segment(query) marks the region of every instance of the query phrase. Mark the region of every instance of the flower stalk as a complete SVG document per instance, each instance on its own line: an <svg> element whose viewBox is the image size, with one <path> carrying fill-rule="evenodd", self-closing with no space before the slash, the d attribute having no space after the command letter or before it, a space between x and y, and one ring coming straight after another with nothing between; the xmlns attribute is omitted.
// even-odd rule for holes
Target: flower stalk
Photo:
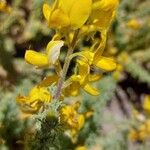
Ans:
<svg viewBox="0 0 150 150"><path fill-rule="evenodd" d="M57 99L56 100L60 97L63 85L64 82L66 77L67 73L70 63L71 59L70 61L70 55L73 54L73 53L76 43L79 32L79 28L76 32L75 30L74 36L72 40L71 44L67 45L69 46L68 51L66 56L65 61L62 72L60 76L60 78L58 82L56 94L54 95L53 99Z"/></svg>

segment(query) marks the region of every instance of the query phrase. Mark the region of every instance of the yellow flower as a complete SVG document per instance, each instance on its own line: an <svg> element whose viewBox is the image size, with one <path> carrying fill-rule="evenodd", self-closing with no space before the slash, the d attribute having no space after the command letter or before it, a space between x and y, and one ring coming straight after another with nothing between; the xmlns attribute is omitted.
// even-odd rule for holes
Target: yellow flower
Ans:
<svg viewBox="0 0 150 150"><path fill-rule="evenodd" d="M22 106L26 106L28 107L23 107L23 110L27 112L35 112L39 110L43 105L45 103L47 103L51 101L51 96L48 90L46 89L48 88L37 86L35 86L30 92L28 96L23 96L19 95L16 100L18 100L16 101L22 105Z"/></svg>
<svg viewBox="0 0 150 150"><path fill-rule="evenodd" d="M103 53L106 43L107 36L107 32L110 25L115 16L117 7L118 7L119 1L120 0L93 0L92 3L92 9L91 14L89 18L89 20L85 26L83 26L82 32L85 33L96 31L99 31L101 36L99 47L97 48L94 56L96 60L100 58L102 53Z"/></svg>
<svg viewBox="0 0 150 150"><path fill-rule="evenodd" d="M87 59L87 63L90 65L93 65L102 70L107 71L111 71L115 70L117 66L115 61L113 60L115 59L105 57L103 56L97 57L98 52L97 51L95 52L89 50L87 51L82 51L81 53L84 58L85 58L85 62Z"/></svg>
<svg viewBox="0 0 150 150"><path fill-rule="evenodd" d="M69 82L69 84L63 87L62 96L67 96L65 97L73 96L77 96L79 94L80 88L82 88L87 92L92 95L97 95L100 93L97 90L88 84L89 82L93 82L99 80L101 77L101 75L95 75L97 74L91 75L93 74L86 74L90 71L87 72L87 68L89 67L86 63L82 63L81 61L81 65L79 65L79 74L75 75L73 75L65 82ZM38 85L41 87L47 87L53 84L57 84L58 82L59 77L56 75L50 75L52 76L45 77ZM77 62L79 63L79 61Z"/></svg>
<svg viewBox="0 0 150 150"><path fill-rule="evenodd" d="M150 114L150 95L146 95L144 101L143 106L144 110Z"/></svg>
<svg viewBox="0 0 150 150"><path fill-rule="evenodd" d="M0 10L3 10L6 6L7 4L5 0L1 0L0 3Z"/></svg>
<svg viewBox="0 0 150 150"><path fill-rule="evenodd" d="M67 96L75 96L79 94L80 87L81 88L82 88L88 93L92 95L99 95L99 94L98 90L91 86L89 83L92 82L99 80L101 77L101 75L91 75L90 72L90 68L86 61L77 60L78 72L78 73L71 76L69 80L71 81L71 84L67 87L64 89L64 95Z"/></svg>
<svg viewBox="0 0 150 150"><path fill-rule="evenodd" d="M141 23L136 19L132 19L128 21L127 24L127 25L129 28L137 30L140 29L141 25Z"/></svg>
<svg viewBox="0 0 150 150"><path fill-rule="evenodd" d="M88 149L84 146L79 146L74 149L76 150L86 150Z"/></svg>
<svg viewBox="0 0 150 150"><path fill-rule="evenodd" d="M150 120L149 119L147 120L140 125L137 129L132 129L129 134L129 138L134 141L144 141L148 139L149 137L150 139Z"/></svg>
<svg viewBox="0 0 150 150"><path fill-rule="evenodd" d="M150 119L147 119L145 123L147 130L148 135L149 133L149 138L150 136Z"/></svg>
<svg viewBox="0 0 150 150"><path fill-rule="evenodd" d="M93 21L93 25L94 24L101 29L107 29L109 26L115 15L117 6L118 6L119 2L119 0L93 0L92 9L91 20Z"/></svg>
<svg viewBox="0 0 150 150"><path fill-rule="evenodd" d="M0 11L6 12L10 13L11 9L8 5L7 7L7 3L6 0L0 0Z"/></svg>
<svg viewBox="0 0 150 150"><path fill-rule="evenodd" d="M129 133L128 135L129 136L127 137L133 141L137 141L139 138L138 132L137 131L132 129Z"/></svg>
<svg viewBox="0 0 150 150"><path fill-rule="evenodd" d="M64 27L79 28L86 22L89 16L91 11L92 1L93 0L77 0L79 1L73 0L55 0L55 1L50 7L48 4L44 4L43 7L43 12L44 16L48 22L50 26L58 28L60 27Z"/></svg>
<svg viewBox="0 0 150 150"><path fill-rule="evenodd" d="M102 76L98 74L92 75L90 73L90 66L94 65L99 68L106 71L111 71L115 69L116 68L116 64L114 60L110 58L108 58L101 56L99 59L94 57L95 55L95 53L90 51L84 51L80 53L82 56L81 60L77 60L78 72L77 74L71 76L70 80L73 82L65 89L65 92L71 94L69 95L75 96L79 94L79 90L81 86L86 92L87 92L92 95L99 95L99 94L98 90L91 86L89 83L92 82L99 80L101 77Z"/></svg>
<svg viewBox="0 0 150 150"><path fill-rule="evenodd" d="M72 137L75 137L80 130L83 126L85 121L84 115L83 114L79 114L77 111L77 110L79 106L79 104L77 103L73 105L67 105L61 108L60 111L60 120L62 124L64 124L67 129L69 129L70 133L71 133Z"/></svg>
<svg viewBox="0 0 150 150"><path fill-rule="evenodd" d="M25 54L25 60L29 63L36 66L37 67L41 68L42 67L49 67L47 66L55 64L58 59L58 58L60 54L60 50L61 48L64 44L64 42L62 41L50 41L48 44L46 49L46 53L40 53L33 50L27 50Z"/></svg>
<svg viewBox="0 0 150 150"><path fill-rule="evenodd" d="M38 85L41 87L47 87L53 84L53 83L57 83L58 81L58 76L56 75L52 75L45 77Z"/></svg>

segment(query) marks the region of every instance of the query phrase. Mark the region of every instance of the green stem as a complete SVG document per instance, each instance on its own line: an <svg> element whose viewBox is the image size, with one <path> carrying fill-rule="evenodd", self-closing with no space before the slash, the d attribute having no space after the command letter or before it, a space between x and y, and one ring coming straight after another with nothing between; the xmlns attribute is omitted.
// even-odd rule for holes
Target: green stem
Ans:
<svg viewBox="0 0 150 150"><path fill-rule="evenodd" d="M58 82L56 94L54 95L54 99L58 99L60 97L63 85L64 82L66 77L67 73L70 63L71 60L69 59L71 54L73 53L74 49L77 39L79 32L79 30L78 30L76 31L75 31L73 39L70 45L66 56L65 61L62 72L60 78Z"/></svg>

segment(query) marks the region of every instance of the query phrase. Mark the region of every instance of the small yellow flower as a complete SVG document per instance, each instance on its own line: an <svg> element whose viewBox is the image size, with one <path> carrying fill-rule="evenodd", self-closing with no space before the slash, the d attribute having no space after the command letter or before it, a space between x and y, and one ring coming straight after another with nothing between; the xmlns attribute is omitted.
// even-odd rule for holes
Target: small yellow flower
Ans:
<svg viewBox="0 0 150 150"><path fill-rule="evenodd" d="M48 22L50 26L58 28L63 27L69 27L74 28L76 29L81 27L87 20L89 16L91 11L92 1L93 0L77 0L79 1L73 0L55 0L55 1L50 7L48 4L44 4L43 7L43 12L44 16Z"/></svg>
<svg viewBox="0 0 150 150"><path fill-rule="evenodd" d="M84 115L83 114L79 114L77 111L77 110L79 106L79 104L77 103L73 105L67 105L61 108L60 111L60 119L61 123L65 125L65 126L70 132L72 137L75 137L80 130L83 126L85 121Z"/></svg>
<svg viewBox="0 0 150 150"><path fill-rule="evenodd" d="M8 5L7 7L7 4L6 0L0 0L0 11L8 13L10 13L11 9Z"/></svg>
<svg viewBox="0 0 150 150"><path fill-rule="evenodd" d="M45 77L38 85L41 87L47 87L53 84L58 82L58 76L56 75L52 75Z"/></svg>
<svg viewBox="0 0 150 150"><path fill-rule="evenodd" d="M17 100L18 103L24 106L28 106L26 107L24 107L26 112L35 112L39 110L43 105L45 103L47 103L51 101L51 96L48 90L46 89L48 88L37 86L35 86L30 92L28 96L23 96L19 95L16 100ZM28 107L30 109L25 109Z"/></svg>
<svg viewBox="0 0 150 150"><path fill-rule="evenodd" d="M131 129L128 135L128 138L132 140L133 141L137 141L139 138L138 132L136 130L132 129L132 131Z"/></svg>
<svg viewBox="0 0 150 150"><path fill-rule="evenodd" d="M144 122L138 127L136 128L138 129L131 129L131 130L129 134L129 138L134 141L144 141L150 138L150 120L149 119Z"/></svg>
<svg viewBox="0 0 150 150"><path fill-rule="evenodd" d="M6 1L4 0L0 0L0 10L3 10L7 5Z"/></svg>
<svg viewBox="0 0 150 150"><path fill-rule="evenodd" d="M150 95L146 95L144 100L143 107L146 112L150 114Z"/></svg>
<svg viewBox="0 0 150 150"><path fill-rule="evenodd" d="M92 95L99 95L99 94L98 90L91 86L89 83L92 82L99 80L101 77L101 75L91 75L90 73L90 69L88 63L84 61L78 60L77 63L78 69L78 73L71 76L69 80L71 81L71 84L67 87L64 89L64 95L66 95L75 96L79 94L80 87L81 88L82 88L88 93Z"/></svg>
<svg viewBox="0 0 150 150"><path fill-rule="evenodd" d="M40 68L43 67L47 67L51 65L54 65L58 59L58 58L60 54L60 50L61 48L64 44L64 42L62 41L50 41L47 46L46 51L46 53L40 53L33 50L27 50L25 54L25 60L30 64L35 65L35 66Z"/></svg>
<svg viewBox="0 0 150 150"><path fill-rule="evenodd" d="M88 149L84 146L79 146L74 149L76 150L86 150Z"/></svg>
<svg viewBox="0 0 150 150"><path fill-rule="evenodd" d="M88 21L87 25L83 26L82 32L85 33L83 32L87 33L93 31L99 31L101 34L101 39L98 47L95 52L94 59L97 62L94 62L98 65L97 63L100 58L102 53L103 53L106 43L107 36L107 32L110 25L115 16L116 12L116 10L119 4L119 0L93 0L92 3L92 9L91 14Z"/></svg>
<svg viewBox="0 0 150 150"><path fill-rule="evenodd" d="M93 0L92 9L91 19L92 19L94 25L95 25L101 29L107 29L109 26L115 15L117 6L118 6L119 2L119 0Z"/></svg>
<svg viewBox="0 0 150 150"><path fill-rule="evenodd" d="M101 55L98 59L97 54L98 52L97 51L95 52L89 50L87 51L82 51L81 53L84 58L85 56L85 62L87 59L87 63L90 65L93 65L100 69L104 70L105 71L111 71L115 70L117 66L116 63L113 58L109 58L102 56Z"/></svg>
<svg viewBox="0 0 150 150"><path fill-rule="evenodd" d="M138 21L140 20L134 19L132 19L128 21L127 24L127 25L129 28L137 30L140 29L141 25L142 24Z"/></svg>

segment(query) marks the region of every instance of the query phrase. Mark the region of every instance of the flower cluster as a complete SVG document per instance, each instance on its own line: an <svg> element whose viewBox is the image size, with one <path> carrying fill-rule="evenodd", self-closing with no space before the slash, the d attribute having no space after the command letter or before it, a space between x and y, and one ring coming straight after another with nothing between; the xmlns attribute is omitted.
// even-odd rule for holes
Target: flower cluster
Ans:
<svg viewBox="0 0 150 150"><path fill-rule="evenodd" d="M48 44L44 52L37 52L31 49L26 50L25 57L26 62L34 66L39 69L50 68L55 68L53 74L45 77L41 82L32 89L28 96L23 96L19 95L17 98L17 102L21 104L29 113L29 109L33 113L40 111L45 109L44 105L51 102L53 100L62 100L66 97L77 96L80 94L81 89L90 94L97 97L100 93L96 88L92 86L92 83L101 79L103 75L103 72L108 72L112 71L116 69L117 65L114 59L106 57L102 55L105 47L107 36L107 32L112 21L115 15L116 9L118 5L118 0L55 0L51 5L47 4L43 4L43 13L46 20L50 28L54 29L56 33ZM76 104L66 105L61 107L59 111L60 117L60 123L64 124L67 131L69 131L72 137L75 137L80 130L83 126L85 121L86 116L77 112L78 107ZM92 46L87 47L82 44L84 38L88 37L94 41ZM75 66L71 75L67 74L72 60L75 60ZM60 62L60 57L64 50L68 52L67 53L63 61L64 62ZM52 92L48 91L48 87L55 87L56 91ZM98 38L97 39L96 34L99 34ZM84 149L83 147L78 149Z"/></svg>
<svg viewBox="0 0 150 150"><path fill-rule="evenodd" d="M138 120L138 126L136 126L131 129L129 133L129 138L134 141L139 141L143 142L150 138L150 120L149 116L150 110L150 96L148 95L146 95L144 99L143 106L144 114L140 113L139 112L135 110L134 113L134 117L136 120L137 122Z"/></svg>
<svg viewBox="0 0 150 150"><path fill-rule="evenodd" d="M133 140L134 141L141 141L142 142L149 138L150 138L150 120L146 120L145 122L140 125L137 129L131 129L131 130L129 134L129 138Z"/></svg>
<svg viewBox="0 0 150 150"><path fill-rule="evenodd" d="M71 132L71 137L74 138L75 138L77 134L83 126L85 121L85 116L83 114L79 114L77 111L77 110L80 105L77 103L72 105L67 105L61 108L60 111L60 121L66 129L69 129L70 134Z"/></svg>
<svg viewBox="0 0 150 150"><path fill-rule="evenodd" d="M42 107L44 103L47 103L51 101L51 96L47 89L45 87L35 86L30 92L28 96L23 96L19 95L17 98L18 103L23 104L23 107L22 108L26 107L25 108L25 112L27 109L28 107L28 111L26 112L30 112L32 113L37 111Z"/></svg>
<svg viewBox="0 0 150 150"><path fill-rule="evenodd" d="M118 4L117 0L114 1L110 0L109 1L103 0L79 0L81 1L68 0L64 2L63 0L56 0L52 5L44 4L43 9L43 13L50 27L55 29L57 31L55 36L53 38L48 44L44 53L40 53L33 50L27 50L25 56L26 61L31 64L39 68L51 67L55 67L57 81L53 81L59 85L57 94L54 98L58 98L61 96L75 96L79 94L79 89L82 88L87 92L93 95L97 95L100 93L96 89L91 86L90 83L96 81L100 79L102 75L94 70L91 74L91 69L96 70L96 69L104 71L112 71L116 68L116 64L113 59L102 56L103 51L105 47L106 39L106 34L109 26L115 14L116 8ZM98 41L93 46L88 48L85 50L84 48L80 49L78 53L73 53L75 48L80 41L81 41L84 34L88 34L87 30L83 30L86 28L92 28L91 32L100 32L101 36ZM76 63L76 70L74 74L67 79L67 83L65 86L65 80L67 72L71 59L77 56ZM59 59L61 49L64 45L68 47L68 54L65 59L63 68L60 64ZM72 37L68 37L68 33L72 34ZM50 83L48 86L54 82L48 81Z"/></svg>

